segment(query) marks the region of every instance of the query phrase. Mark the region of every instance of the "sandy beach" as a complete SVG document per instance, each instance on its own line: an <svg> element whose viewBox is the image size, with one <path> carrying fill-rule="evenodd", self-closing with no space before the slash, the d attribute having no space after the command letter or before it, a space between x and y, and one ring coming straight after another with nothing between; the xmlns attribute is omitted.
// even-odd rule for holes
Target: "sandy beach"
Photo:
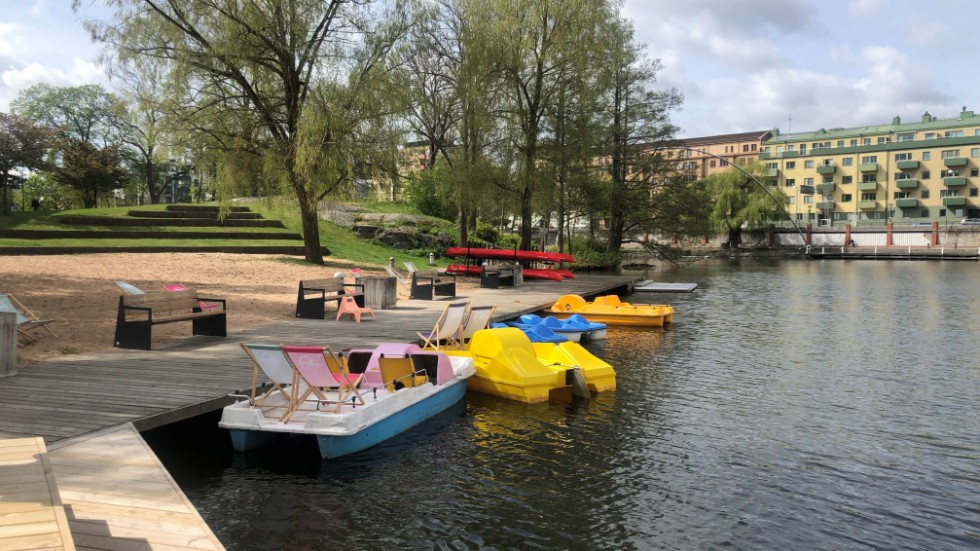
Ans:
<svg viewBox="0 0 980 551"><path fill-rule="evenodd" d="M121 253L38 256L0 256L0 293L10 293L42 319L55 319L50 325L57 337L36 329L37 342L18 347L18 366L25 367L38 360L70 354L83 354L113 349L115 321L121 291L113 282L123 280L145 291L162 290L164 284L178 282L205 295L226 299L228 303L228 331L232 332L255 326L294 318L297 283L303 279L332 277L340 271L351 284L354 280L351 270L356 265L347 261L327 259L326 266L313 266L303 263L300 258L278 255L255 255L212 253ZM153 344L156 349L190 334L190 322L158 325L153 330ZM359 265L364 275L387 275L383 267ZM459 278L459 286L478 285L478 280ZM399 300L408 299L408 291L399 285ZM399 273L406 274L399 261Z"/></svg>

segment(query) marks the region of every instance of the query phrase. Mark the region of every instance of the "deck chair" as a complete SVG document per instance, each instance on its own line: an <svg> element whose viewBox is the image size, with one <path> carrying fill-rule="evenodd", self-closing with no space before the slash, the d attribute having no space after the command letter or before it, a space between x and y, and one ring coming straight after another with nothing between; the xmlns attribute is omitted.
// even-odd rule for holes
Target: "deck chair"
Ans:
<svg viewBox="0 0 980 551"><path fill-rule="evenodd" d="M267 399L277 393L283 396L286 400L280 420L284 419L295 407L298 377L297 373L287 359L279 345L241 343L241 347L253 362L254 366L251 393L249 397L249 403L253 406L264 407ZM272 387L267 390L260 396L256 396L258 383L258 375L260 371L272 382Z"/></svg>
<svg viewBox="0 0 980 551"><path fill-rule="evenodd" d="M488 328L491 322L496 306L476 306L470 308L468 315L462 329L461 340L460 344L465 345L476 332L482 329Z"/></svg>
<svg viewBox="0 0 980 551"><path fill-rule="evenodd" d="M401 276L390 266L384 266L388 274L395 278L398 284L404 286L409 286L411 283L410 278L406 279Z"/></svg>
<svg viewBox="0 0 980 551"><path fill-rule="evenodd" d="M0 294L0 311L14 313L16 318L16 323L18 335L22 338L25 344L34 342L38 339L29 333L33 329L43 328L54 337L58 336L46 325L54 321L53 319L42 320L10 294Z"/></svg>
<svg viewBox="0 0 980 551"><path fill-rule="evenodd" d="M411 274L418 272L417 268L415 267L413 262L408 261L404 261L403 263L408 271L409 273L409 278L411 278Z"/></svg>
<svg viewBox="0 0 980 551"><path fill-rule="evenodd" d="M333 412L339 412L347 399L351 397L355 382L359 382L360 378L352 379L346 369L346 364L342 364L344 375L336 376L328 363L327 351L324 347L316 346L296 346L282 345L282 350L292 366L297 371L300 381L306 383L307 387L294 403L294 407L284 419L286 423L297 410L312 394L316 397L318 411L321 405L333 404L336 406ZM336 390L338 395L337 399L329 399L324 392L325 389ZM360 394L356 393L356 397L351 399L352 405L356 405L356 399L363 405L364 401ZM333 361L340 361L330 353Z"/></svg>
<svg viewBox="0 0 980 551"><path fill-rule="evenodd" d="M417 332L418 337L423 341L422 348L432 348L438 350L440 346L448 348L461 348L461 333L469 302L458 302L449 304L437 320L432 330L427 332Z"/></svg>
<svg viewBox="0 0 980 551"><path fill-rule="evenodd" d="M347 314L358 323L360 323L362 314L370 314L372 320L377 320L373 311L370 307L362 307L358 306L354 297L352 296L343 296L340 301L340 302L335 320L339 320L343 315Z"/></svg>
<svg viewBox="0 0 980 551"><path fill-rule="evenodd" d="M390 392L394 392L402 388L418 386L428 382L428 376L425 370L417 370L411 356L398 357L381 355L378 361L383 383L386 389Z"/></svg>
<svg viewBox="0 0 980 551"><path fill-rule="evenodd" d="M117 280L113 282L126 294L133 295L138 295L145 294L145 291L123 280Z"/></svg>

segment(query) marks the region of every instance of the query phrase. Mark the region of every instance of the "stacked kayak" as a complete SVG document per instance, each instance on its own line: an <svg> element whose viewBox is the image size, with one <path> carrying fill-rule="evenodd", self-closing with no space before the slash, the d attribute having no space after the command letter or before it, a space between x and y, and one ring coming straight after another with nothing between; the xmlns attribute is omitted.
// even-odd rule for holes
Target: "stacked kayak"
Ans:
<svg viewBox="0 0 980 551"><path fill-rule="evenodd" d="M445 351L451 356L464 356L472 358L476 372L468 381L470 389L528 403L550 401L566 401L573 396L588 397L593 393L615 390L615 372L609 364L596 357L574 342L533 342L525 332L513 327L478 330L468 343L466 351ZM541 335L547 328L542 326Z"/></svg>
<svg viewBox="0 0 980 551"><path fill-rule="evenodd" d="M591 322L622 326L646 326L661 327L672 323L675 311L672 306L663 304L649 305L634 305L620 300L618 296L614 295L601 296L590 302L577 295L563 295L549 309L545 310L546 313L560 318L568 318L576 314L582 316Z"/></svg>

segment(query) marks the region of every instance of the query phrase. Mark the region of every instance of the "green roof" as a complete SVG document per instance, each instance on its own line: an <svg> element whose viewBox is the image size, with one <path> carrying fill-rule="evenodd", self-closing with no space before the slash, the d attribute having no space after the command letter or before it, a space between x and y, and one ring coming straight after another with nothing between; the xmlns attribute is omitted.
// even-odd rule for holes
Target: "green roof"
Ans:
<svg viewBox="0 0 980 551"><path fill-rule="evenodd" d="M926 113L920 122L902 124L897 116L891 124L846 128L835 128L781 135L773 134L771 139L764 141L764 145L797 142L803 142L824 141L849 138L870 137L899 133L934 130L942 130L967 126L980 126L980 116L971 111L963 111L957 118L943 119L938 119Z"/></svg>

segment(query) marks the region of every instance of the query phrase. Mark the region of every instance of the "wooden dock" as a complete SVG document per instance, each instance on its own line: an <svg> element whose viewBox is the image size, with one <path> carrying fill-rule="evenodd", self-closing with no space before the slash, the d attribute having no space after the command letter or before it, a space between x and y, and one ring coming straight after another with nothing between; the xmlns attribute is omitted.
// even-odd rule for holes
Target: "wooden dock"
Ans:
<svg viewBox="0 0 980 551"><path fill-rule="evenodd" d="M0 550L55 549L71 551L76 549L69 527L44 441L40 438L0 439Z"/></svg>
<svg viewBox="0 0 980 551"><path fill-rule="evenodd" d="M456 298L432 301L401 300L395 309L377 311L376 321L290 320L233 333L226 337L187 337L174 345L149 351L116 349L96 354L72 356L41 362L22 369L16 375L0 380L0 440L33 437L38 444L48 443L54 476L64 504L63 516L79 549L130 550L161 549L224 549L137 432L164 425L222 408L233 400L227 394L246 391L251 385L253 366L238 345L242 342L328 344L336 350L352 347L371 347L383 342L418 341L416 332L431 330L447 303L459 301L496 306L495 322L544 309L564 294L589 296L627 291L634 281L628 277L584 276L562 282L528 282L516 288L462 290ZM11 508L28 506L2 484L19 476L0 464L0 538ZM0 539L0 551L28 548L6 544ZM53 526L48 515L42 523L46 529ZM47 535L53 548L58 548L53 536ZM61 548L74 549L68 539ZM235 315L232 301L228 315Z"/></svg>
<svg viewBox="0 0 980 551"><path fill-rule="evenodd" d="M698 287L698 283L674 282L656 282L647 280L636 284L634 288L634 292L652 292L675 293L688 293L692 292Z"/></svg>

